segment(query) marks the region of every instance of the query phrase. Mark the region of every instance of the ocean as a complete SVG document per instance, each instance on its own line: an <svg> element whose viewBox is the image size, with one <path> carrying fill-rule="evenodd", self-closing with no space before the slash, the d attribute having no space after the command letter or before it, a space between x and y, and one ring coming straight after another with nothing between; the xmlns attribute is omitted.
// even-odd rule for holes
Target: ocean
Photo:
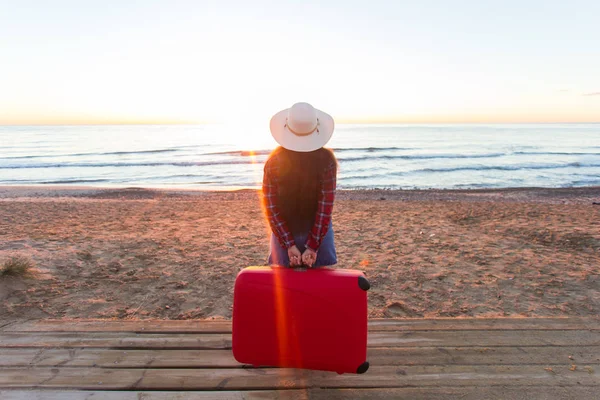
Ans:
<svg viewBox="0 0 600 400"><path fill-rule="evenodd" d="M333 149L339 161L338 188L350 189L386 188L393 189L455 189L523 187L575 187L600 185L600 124L541 124L345 125L339 124L328 147ZM99 125L95 126L0 126L0 185L78 185L110 187L190 188L210 190L227 190L239 188L259 188L262 180L262 168L269 153L276 145L267 129L250 131L219 125Z"/></svg>

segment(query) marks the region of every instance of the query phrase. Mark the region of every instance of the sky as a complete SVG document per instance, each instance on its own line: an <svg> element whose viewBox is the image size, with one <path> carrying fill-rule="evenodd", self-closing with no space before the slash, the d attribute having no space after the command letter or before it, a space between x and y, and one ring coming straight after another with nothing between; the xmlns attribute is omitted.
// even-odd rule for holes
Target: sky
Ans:
<svg viewBox="0 0 600 400"><path fill-rule="evenodd" d="M332 115L337 123L600 122L600 1L506 0L502 1L306 0L298 1L106 0L66 1L0 0L0 124L200 123L225 122L236 124L267 120L278 111L303 100Z"/></svg>

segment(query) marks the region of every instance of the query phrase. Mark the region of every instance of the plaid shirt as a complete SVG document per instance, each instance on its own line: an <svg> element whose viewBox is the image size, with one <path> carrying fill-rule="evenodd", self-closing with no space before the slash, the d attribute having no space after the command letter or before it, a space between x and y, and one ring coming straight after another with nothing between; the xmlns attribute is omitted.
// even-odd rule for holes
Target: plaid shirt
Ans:
<svg viewBox="0 0 600 400"><path fill-rule="evenodd" d="M281 245L285 250L295 245L294 238L281 214L278 205L278 189L279 167L276 158L272 158L265 165L262 191L263 190L264 207L271 229ZM333 162L324 172L321 183L320 188L317 211L314 222L305 244L307 247L316 252L319 248L322 240L328 231L332 213L336 187L336 166Z"/></svg>

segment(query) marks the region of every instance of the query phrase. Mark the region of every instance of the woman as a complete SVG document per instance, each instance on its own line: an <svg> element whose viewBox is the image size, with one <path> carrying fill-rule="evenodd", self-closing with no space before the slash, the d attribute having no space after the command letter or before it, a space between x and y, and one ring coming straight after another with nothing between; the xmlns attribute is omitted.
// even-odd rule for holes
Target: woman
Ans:
<svg viewBox="0 0 600 400"><path fill-rule="evenodd" d="M331 139L334 128L334 122L332 117L306 103L298 103L289 108L278 113L271 119L270 126L271 134L281 146L272 152L264 167L263 192L264 209L272 231L270 246L269 263L284 266L300 266L317 267L335 265L337 261L331 218L336 186L337 162L332 151L322 147Z"/></svg>

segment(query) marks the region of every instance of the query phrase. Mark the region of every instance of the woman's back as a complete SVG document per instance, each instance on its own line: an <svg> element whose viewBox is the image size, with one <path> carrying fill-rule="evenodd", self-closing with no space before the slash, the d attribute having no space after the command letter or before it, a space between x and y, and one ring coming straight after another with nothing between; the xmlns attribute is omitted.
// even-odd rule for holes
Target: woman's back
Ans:
<svg viewBox="0 0 600 400"><path fill-rule="evenodd" d="M266 170L272 171L273 178L277 180L278 192L278 205L283 218L292 232L296 234L306 232L311 228L316 216L319 197L325 173L332 168L336 173L337 164L333 151L323 148L310 152L295 152L279 146L270 156L265 166Z"/></svg>

